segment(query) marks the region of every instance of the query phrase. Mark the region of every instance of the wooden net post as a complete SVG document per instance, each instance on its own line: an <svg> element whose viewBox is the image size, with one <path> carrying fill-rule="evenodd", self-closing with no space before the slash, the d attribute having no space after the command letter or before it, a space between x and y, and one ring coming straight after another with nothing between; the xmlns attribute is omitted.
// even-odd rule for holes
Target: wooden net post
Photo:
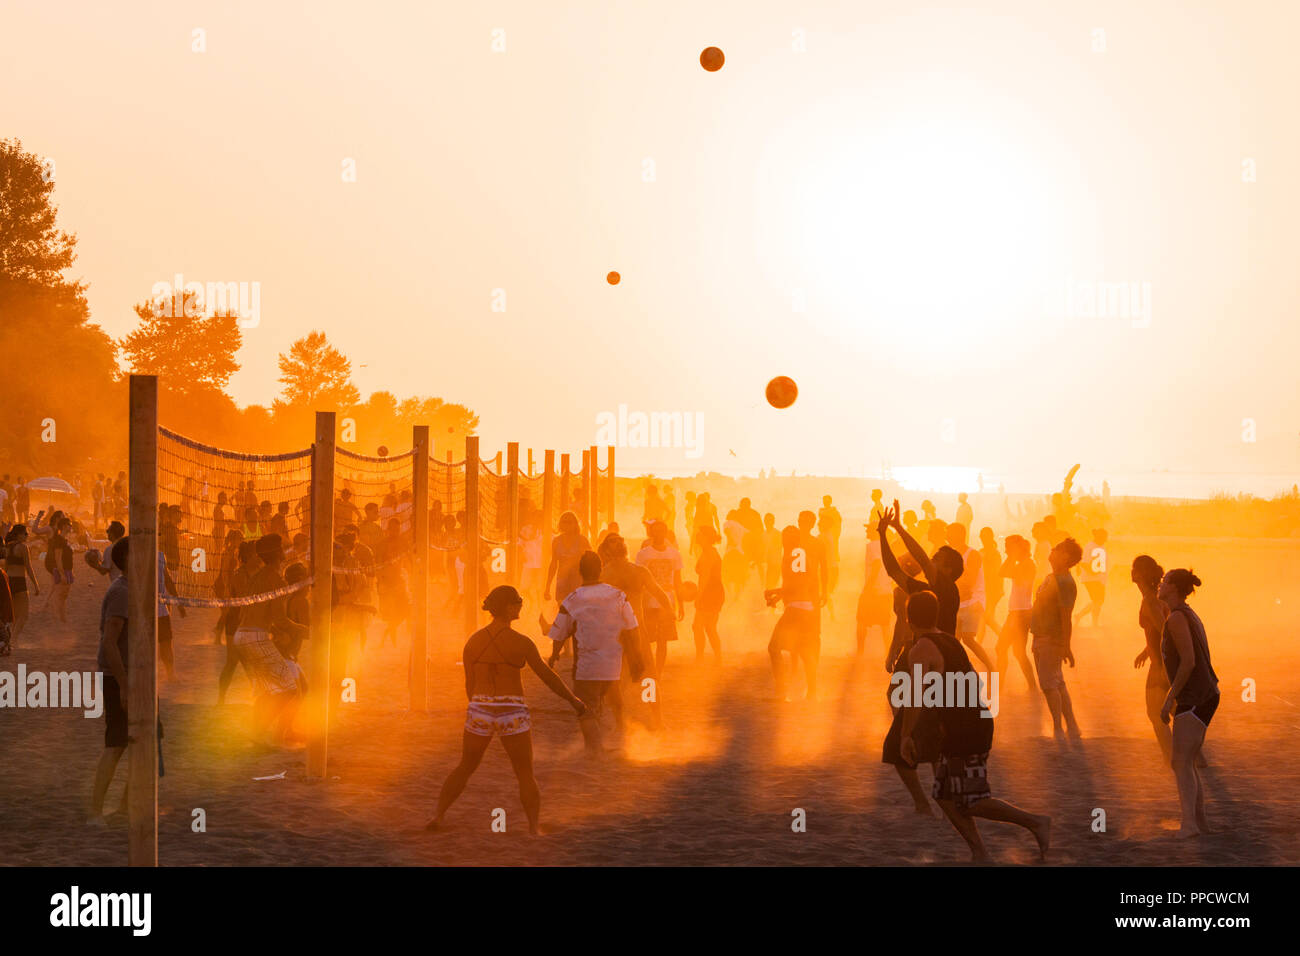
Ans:
<svg viewBox="0 0 1300 956"><path fill-rule="evenodd" d="M555 489L555 476L553 472L555 455L554 451L549 449L544 452L544 462L542 508L542 518L538 532L542 535L542 563L543 575L550 565L553 530L554 499Z"/></svg>
<svg viewBox="0 0 1300 956"><path fill-rule="evenodd" d="M478 612L478 581L480 561L479 470L479 437L467 435L465 455L466 483L466 566L464 570L465 627L467 636L477 630Z"/></svg>
<svg viewBox="0 0 1300 956"><path fill-rule="evenodd" d="M158 705L157 700L157 594L158 572L157 518L158 510L157 455L158 440L157 377L152 375L131 375L129 385L129 509L130 537L127 572L128 606L127 646L128 780L128 864L132 866L157 866Z"/></svg>
<svg viewBox="0 0 1300 956"><path fill-rule="evenodd" d="M317 412L315 418L315 440L313 446L311 477L311 554L312 584L310 590L310 661L309 692L307 704L308 726L307 776L322 779L327 774L328 734L332 695L338 692L331 679L334 475L336 432L336 414L332 412Z"/></svg>
<svg viewBox="0 0 1300 956"><path fill-rule="evenodd" d="M598 448L594 444L589 450L589 482L587 490L587 505L589 513L589 535L592 546L596 546L596 539L600 532L599 513L599 487Z"/></svg>
<svg viewBox="0 0 1300 956"><path fill-rule="evenodd" d="M590 519L591 471L590 457L590 449L584 449L582 453L582 469L581 473L582 489L578 517L580 526L589 538L593 534Z"/></svg>
<svg viewBox="0 0 1300 956"><path fill-rule="evenodd" d="M507 579L510 584L517 587L519 583L519 550L518 546L519 526L519 442L509 442L507 446L507 545L506 549L507 565Z"/></svg>
<svg viewBox="0 0 1300 956"><path fill-rule="evenodd" d="M570 508L570 454L566 453L561 455L560 488L560 501L556 517ZM555 534L555 525L547 529L549 534Z"/></svg>
<svg viewBox="0 0 1300 956"><path fill-rule="evenodd" d="M412 565L412 607L410 683L411 710L421 712L426 709L427 685L427 648L430 536L430 500L429 471L431 450L428 425L414 425L412 434L413 454L412 480L413 484L414 558Z"/></svg>
<svg viewBox="0 0 1300 956"><path fill-rule="evenodd" d="M607 447L608 482L606 489L607 512L609 524L613 524L617 521L616 512L616 489L615 466L615 446L611 445Z"/></svg>
<svg viewBox="0 0 1300 956"><path fill-rule="evenodd" d="M527 477L531 479L534 475L534 450L530 447L527 451Z"/></svg>
<svg viewBox="0 0 1300 956"><path fill-rule="evenodd" d="M497 475L503 475L502 464L502 454L499 450L494 457L494 469Z"/></svg>

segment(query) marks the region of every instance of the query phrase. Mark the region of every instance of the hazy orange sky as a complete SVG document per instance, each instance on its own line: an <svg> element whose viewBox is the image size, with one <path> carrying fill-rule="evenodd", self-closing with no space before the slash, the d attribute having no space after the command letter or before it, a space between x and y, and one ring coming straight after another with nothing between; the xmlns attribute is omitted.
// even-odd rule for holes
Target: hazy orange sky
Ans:
<svg viewBox="0 0 1300 956"><path fill-rule="evenodd" d="M1005 476L1056 475L1081 460L1083 481L1155 469L1288 475L1300 460L1300 391L1296 386L1300 132L1296 123L1295 3L1013 3L637 2L442 4L173 2L4 5L0 44L0 133L55 161L61 227L80 235L76 275L88 281L93 318L115 337L134 327L131 306L178 272L189 280L260 282L261 324L246 333L232 392L240 403L269 403L277 392L276 354L317 327L353 360L358 388L460 400L481 413L485 449L511 440L574 451L595 440L597 414L619 408L701 414L701 457L676 449L620 449L622 469L875 472L883 463L966 466ZM1149 304L1148 321L1061 313L1066 280L1081 288L1121 282ZM763 383L780 373L799 381L800 401L781 413L763 403ZM703 72L697 56L709 44L726 51L721 72ZM356 159L356 182L342 181L344 159ZM506 312L492 312L494 289L506 290ZM205 30L206 52L192 52L194 29Z"/></svg>

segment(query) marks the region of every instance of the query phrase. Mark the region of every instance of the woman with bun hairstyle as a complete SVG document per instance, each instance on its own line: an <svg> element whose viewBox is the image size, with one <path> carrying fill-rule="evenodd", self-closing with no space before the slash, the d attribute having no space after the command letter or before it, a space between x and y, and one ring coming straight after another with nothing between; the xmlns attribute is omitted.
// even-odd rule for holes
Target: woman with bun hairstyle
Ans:
<svg viewBox="0 0 1300 956"><path fill-rule="evenodd" d="M429 831L440 828L447 810L459 795L478 766L494 735L499 734L519 783L520 794L533 836L539 833L540 792L533 773L530 713L523 696L522 669L527 664L554 693L568 701L580 718L586 714L586 706L542 659L533 641L511 627L523 608L523 599L513 586L498 586L488 594L481 607L492 615L492 622L469 637L461 655L469 704L464 729L462 758L441 787L435 818L426 827Z"/></svg>
<svg viewBox="0 0 1300 956"><path fill-rule="evenodd" d="M1172 721L1172 764L1178 787L1182 818L1179 837L1199 836L1209 830L1204 804L1204 789L1196 763L1210 722L1220 701L1217 676L1212 667L1205 629L1198 615L1186 604L1186 598L1203 582L1189 569L1173 569L1163 576L1157 595L1169 608L1169 615L1163 626L1160 651L1170 686L1161 709L1162 723Z"/></svg>
<svg viewBox="0 0 1300 956"><path fill-rule="evenodd" d="M1161 644L1165 621L1169 614L1169 609L1157 595L1164 573L1162 568L1151 556L1143 554L1136 557L1131 565L1131 580L1137 585L1142 597L1138 620L1145 637L1145 645L1134 661L1135 669L1150 663L1145 688L1146 711L1166 761L1172 760L1171 733L1166 721L1160 714L1169 689L1169 682L1161 657Z"/></svg>

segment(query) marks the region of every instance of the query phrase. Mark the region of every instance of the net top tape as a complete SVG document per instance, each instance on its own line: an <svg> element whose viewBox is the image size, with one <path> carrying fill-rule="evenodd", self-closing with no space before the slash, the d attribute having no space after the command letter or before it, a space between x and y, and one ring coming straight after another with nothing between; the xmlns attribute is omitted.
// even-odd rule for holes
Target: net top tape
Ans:
<svg viewBox="0 0 1300 956"><path fill-rule="evenodd" d="M219 457L236 460L256 462L271 462L290 461L311 456L313 447L297 451L266 455L236 452L201 443L172 431L160 425L158 429L160 435L168 439L193 450Z"/></svg>

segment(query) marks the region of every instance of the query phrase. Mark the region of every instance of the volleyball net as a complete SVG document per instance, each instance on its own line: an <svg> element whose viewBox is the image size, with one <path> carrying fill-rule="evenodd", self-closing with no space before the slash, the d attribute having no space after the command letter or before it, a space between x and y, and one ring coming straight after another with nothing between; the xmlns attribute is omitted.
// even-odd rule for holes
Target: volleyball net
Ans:
<svg viewBox="0 0 1300 956"><path fill-rule="evenodd" d="M158 546L169 578L160 582L159 600L168 605L215 608L246 606L311 587L313 478L315 446L277 454L254 454L213 447L159 425L157 448ZM397 455L367 456L338 446L334 449L331 494L334 541L350 544L349 559L332 563L331 572L377 574L414 554L418 513L423 510L429 523L429 549L450 554L465 549L470 490L467 461L477 469L475 512L480 546L509 549L513 572L520 527L530 523L548 540L560 513L576 510L584 526L597 514L583 490L590 485L613 491L613 465L595 468L595 480L584 470L568 471L562 466L533 475L516 467L513 474L500 468L501 456L482 460L476 452L457 461L429 457L427 489L417 495L415 458L428 450L413 448ZM279 535L287 568L299 563L307 573L283 588L248 595L239 583L240 567L261 567L255 556L256 542L269 534ZM442 559L434 565L434 577L443 577Z"/></svg>

